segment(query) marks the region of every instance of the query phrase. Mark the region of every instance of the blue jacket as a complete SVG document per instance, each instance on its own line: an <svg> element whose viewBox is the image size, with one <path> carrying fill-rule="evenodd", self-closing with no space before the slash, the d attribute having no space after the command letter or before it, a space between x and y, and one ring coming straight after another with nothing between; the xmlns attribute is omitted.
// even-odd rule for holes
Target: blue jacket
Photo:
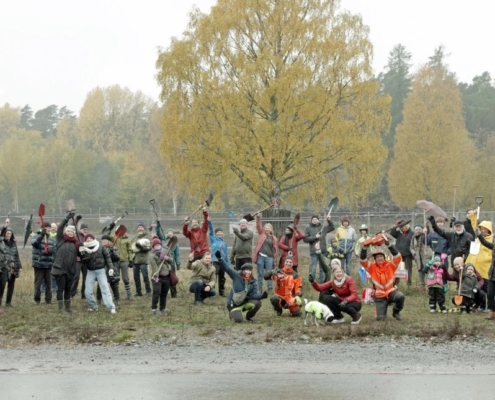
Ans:
<svg viewBox="0 0 495 400"><path fill-rule="evenodd" d="M446 253L447 255L451 255L451 251L449 243L446 239L442 237L435 232L432 232L428 234L428 240L431 241L431 247L435 255L441 255L442 253Z"/></svg>
<svg viewBox="0 0 495 400"><path fill-rule="evenodd" d="M228 254L228 248L227 244L224 239L216 236L213 227L212 222L208 220L209 234L212 251L212 262L218 262L217 258L215 254L217 250L221 252L223 260L225 261L229 259Z"/></svg>
<svg viewBox="0 0 495 400"><path fill-rule="evenodd" d="M227 306L233 306L233 298L234 292L238 293L246 289L247 293L244 303L248 302L250 300L261 300L262 294L258 294L258 289L257 280L253 277L247 282L243 279L241 275L241 271L236 271L225 262L225 258L218 261L222 269L229 275L233 282L232 287L227 299Z"/></svg>

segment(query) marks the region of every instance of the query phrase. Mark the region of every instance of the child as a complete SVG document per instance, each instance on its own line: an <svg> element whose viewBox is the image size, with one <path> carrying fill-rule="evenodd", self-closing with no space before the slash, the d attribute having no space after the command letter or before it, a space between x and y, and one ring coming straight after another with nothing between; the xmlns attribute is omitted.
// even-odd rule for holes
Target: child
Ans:
<svg viewBox="0 0 495 400"><path fill-rule="evenodd" d="M478 291L478 283L473 264L466 264L465 270L466 270L462 277L462 282L461 286L460 295L464 297L460 308L461 312L471 313L471 310L474 303L474 299L475 295ZM455 303L454 299L451 300L456 304ZM461 274L462 272L462 266L461 268Z"/></svg>
<svg viewBox="0 0 495 400"><path fill-rule="evenodd" d="M149 255L148 261L151 271L151 281L153 289L152 298L152 315L157 316L157 309L158 301L160 302L159 307L160 315L166 315L166 300L168 292L170 288L170 258L164 254L161 241L157 236L152 239L152 251Z"/></svg>
<svg viewBox="0 0 495 400"><path fill-rule="evenodd" d="M434 259L429 261L424 268L422 272L426 274L426 283L428 288L430 312L432 313L436 312L436 305L438 304L439 308L442 313L446 313L444 288L445 282L445 267L440 256L435 256Z"/></svg>
<svg viewBox="0 0 495 400"><path fill-rule="evenodd" d="M334 239L331 239L331 245L332 246L327 249L327 258L332 259L344 259L345 255L345 253L343 249L342 249L338 246L338 242L336 238L332 238Z"/></svg>
<svg viewBox="0 0 495 400"><path fill-rule="evenodd" d="M113 294L115 306L120 306L119 281L120 283L119 264L120 256L117 249L112 246L112 242L111 237L107 235L102 235L102 243L109 253L113 266L113 270L110 270L107 266L106 270L106 274L108 282ZM98 304L102 303L101 302L102 297L101 290L98 284L97 292L97 296Z"/></svg>

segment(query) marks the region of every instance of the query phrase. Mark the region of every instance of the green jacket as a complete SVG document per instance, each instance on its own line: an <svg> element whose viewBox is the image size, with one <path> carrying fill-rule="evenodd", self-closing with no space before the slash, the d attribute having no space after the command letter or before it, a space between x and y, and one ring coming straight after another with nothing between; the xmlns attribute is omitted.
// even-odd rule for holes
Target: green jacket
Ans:
<svg viewBox="0 0 495 400"><path fill-rule="evenodd" d="M216 270L212 263L208 265L204 264L202 260L198 260L191 263L189 260L187 263L187 269L191 270L193 271L190 279L190 283L200 280L202 280L204 284L209 286L214 289L216 280Z"/></svg>
<svg viewBox="0 0 495 400"><path fill-rule="evenodd" d="M150 242L149 247L145 248L136 245L136 242L141 239L149 239L148 234L144 233L135 236L132 240L131 249L133 254L131 260L134 265L147 265L149 261L149 254L151 250L151 244Z"/></svg>
<svg viewBox="0 0 495 400"><path fill-rule="evenodd" d="M161 275L168 275L170 271L170 265L165 261L160 261L159 256L155 253L152 250L149 254L149 259L148 264L150 267L151 271L151 278L154 279Z"/></svg>
<svg viewBox="0 0 495 400"><path fill-rule="evenodd" d="M126 235L116 240L115 236L112 236L112 241L115 242L115 247L117 250L120 256L120 262L128 262L132 260L133 254L131 247L131 243L129 238Z"/></svg>

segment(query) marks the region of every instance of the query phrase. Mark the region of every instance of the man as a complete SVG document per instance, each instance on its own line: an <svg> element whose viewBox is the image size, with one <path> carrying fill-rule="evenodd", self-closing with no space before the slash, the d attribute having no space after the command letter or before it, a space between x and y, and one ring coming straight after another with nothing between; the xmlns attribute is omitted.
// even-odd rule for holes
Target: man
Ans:
<svg viewBox="0 0 495 400"><path fill-rule="evenodd" d="M41 300L41 292L42 282L45 282L45 301L47 304L51 304L52 298L52 292L51 283L52 279L51 274L51 268L55 257L56 247L56 239L50 235L51 223L45 223L44 227L31 239L32 249L32 265L35 271L34 296L34 301L36 305L39 305Z"/></svg>
<svg viewBox="0 0 495 400"><path fill-rule="evenodd" d="M188 258L187 269L192 271L190 282L189 291L194 294L194 305L203 305L204 299L213 297L217 294L214 288L216 280L215 277L216 272L215 268L212 264L212 257L210 252L206 252L201 260L194 260L196 256L192 252Z"/></svg>
<svg viewBox="0 0 495 400"><path fill-rule="evenodd" d="M146 291L146 294L151 294L151 288L148 273L148 261L149 253L151 250L151 243L146 232L146 228L143 222L140 222L137 227L137 235L131 240L131 248L132 254L131 258L133 266L133 273L136 289L136 296L141 297L143 296L142 291L140 275L141 273L143 275L143 279Z"/></svg>
<svg viewBox="0 0 495 400"><path fill-rule="evenodd" d="M423 228L423 225L417 224L414 228L414 234L411 240L411 246L410 250L413 257L414 262L418 271L420 282L420 291L425 291L426 289L425 273L424 270L426 265L432 256L432 252L430 247L431 243L428 239L427 234L427 228Z"/></svg>
<svg viewBox="0 0 495 400"><path fill-rule="evenodd" d="M189 229L188 225L189 219L186 220L183 226L183 235L190 240L190 248L192 253L194 253L194 261L202 259L204 254L209 251L207 236L208 226L208 213L204 207L203 210L203 217L204 219L201 228L197 219L191 220L191 228Z"/></svg>
<svg viewBox="0 0 495 400"><path fill-rule="evenodd" d="M475 209L470 208L466 210L466 220L462 221L463 222L460 221L464 226L465 231L469 233L473 238L475 238L475 234L473 226L473 223L477 226L477 222L475 216L474 218L474 222L473 221L473 217L476 213ZM456 219L455 217L452 217L450 227L452 227L455 225Z"/></svg>
<svg viewBox="0 0 495 400"><path fill-rule="evenodd" d="M221 267L220 261L216 255L218 251L225 263L228 263L228 248L227 244L223 238L224 234L222 229L218 228L214 230L212 222L210 217L208 217L209 233L210 241L212 249L213 255L213 264L216 270L216 274L218 278L219 294L221 297L225 297L225 268Z"/></svg>
<svg viewBox="0 0 495 400"><path fill-rule="evenodd" d="M311 222L306 228L304 237L303 241L309 244L311 261L310 273L309 274L316 278L316 270L318 263L318 256L316 252L315 245L318 241L320 244L320 248L323 252L327 248L326 239L326 235L331 232L335 229L334 225L330 217L327 217L327 224L324 228L318 219L320 218L316 215L312 215ZM323 283L324 279L324 273L320 267L319 278L319 283Z"/></svg>
<svg viewBox="0 0 495 400"><path fill-rule="evenodd" d="M397 221L397 228L392 230L391 235L393 237L396 239L396 248L400 253L406 269L408 272L408 276L407 285L411 287L412 281L412 268L413 256L410 249L411 245L411 241L414 234L410 228L410 224L405 224L405 220Z"/></svg>
<svg viewBox="0 0 495 400"><path fill-rule="evenodd" d="M344 257L343 262L345 271L347 275L351 276L351 268L352 256L357 238L354 228L350 226L350 219L345 214L341 219L341 226L337 230L334 237L338 240L339 246L344 252Z"/></svg>
<svg viewBox="0 0 495 400"><path fill-rule="evenodd" d="M454 228L453 232L447 232L443 229L440 229L436 224L435 218L433 216L429 216L428 219L430 222L434 231L441 237L448 241L451 249L451 258L452 266L454 258L461 257L464 262L469 254L470 242L473 241L473 236L466 232L464 224L462 221L454 221Z"/></svg>
<svg viewBox="0 0 495 400"><path fill-rule="evenodd" d="M47 230L47 231L51 237L55 240L55 245L56 243L57 227L57 223L51 223L50 226L50 230ZM58 290L57 282L54 276L50 276L51 278L51 287L52 291L56 296L56 294ZM46 283L44 279L42 280L41 289L41 295L46 292ZM55 253L54 252L53 257L55 257ZM32 236L35 237L34 233Z"/></svg>
<svg viewBox="0 0 495 400"><path fill-rule="evenodd" d="M253 232L248 229L248 223L246 219L241 219L239 223L239 228L233 226L233 231L235 235L234 241L230 258L231 264L235 265L234 269L235 268L238 272L243 264L252 264L252 248Z"/></svg>
<svg viewBox="0 0 495 400"><path fill-rule="evenodd" d="M71 294L71 298L75 297L77 293L78 286L81 273L82 273L81 294L81 298L85 300L85 284L87 273L87 266L81 262L80 256L78 255L76 265L76 273L72 285ZM79 227L78 234L78 239L79 243L84 243L85 239L85 235L89 233L89 225L85 223L81 223Z"/></svg>
<svg viewBox="0 0 495 400"><path fill-rule="evenodd" d="M434 253L434 256L439 256L446 267L448 268L448 257L451 253L449 242L444 238L439 235L435 231L428 233L428 240L431 244L431 247ZM437 217L435 221L436 221L437 227L441 230L443 230L445 222L445 219L441 217Z"/></svg>
<svg viewBox="0 0 495 400"><path fill-rule="evenodd" d="M360 257L360 264L367 270L371 277L375 291L374 298L377 321L384 321L386 317L389 304L394 304L393 313L392 317L398 320L402 320L400 313L404 306L405 297L403 293L398 290L394 283L394 275L402 259L401 255L395 247L389 243L384 233L385 243L393 257L391 261L386 260L384 251L378 247L373 253L374 262L370 261L367 257L368 246L363 246Z"/></svg>

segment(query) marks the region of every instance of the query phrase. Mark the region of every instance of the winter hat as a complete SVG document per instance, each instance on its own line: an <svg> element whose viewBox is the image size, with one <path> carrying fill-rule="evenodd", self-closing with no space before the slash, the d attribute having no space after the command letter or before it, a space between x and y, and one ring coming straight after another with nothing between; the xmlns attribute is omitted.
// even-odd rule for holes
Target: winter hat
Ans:
<svg viewBox="0 0 495 400"><path fill-rule="evenodd" d="M287 227L287 229L289 229L292 233L294 230L294 226L291 224L290 223Z"/></svg>
<svg viewBox="0 0 495 400"><path fill-rule="evenodd" d="M90 233L85 234L84 237L85 241L88 238L90 238L94 240L95 238L94 234L89 232Z"/></svg>
<svg viewBox="0 0 495 400"><path fill-rule="evenodd" d="M439 256L435 256L434 258L434 262L441 262L441 257Z"/></svg>
<svg viewBox="0 0 495 400"><path fill-rule="evenodd" d="M350 222L350 220L348 216L347 215L343 215L345 216L342 216L341 221L343 222L348 221L346 222Z"/></svg>
<svg viewBox="0 0 495 400"><path fill-rule="evenodd" d="M464 225L465 224L461 221L457 220L458 221L455 221L453 225L456 226L460 225Z"/></svg>
<svg viewBox="0 0 495 400"><path fill-rule="evenodd" d="M170 233L174 233L174 230L171 228L170 227L167 231L167 233L172 232Z"/></svg>
<svg viewBox="0 0 495 400"><path fill-rule="evenodd" d="M75 226L71 225L67 225L69 226L66 226L65 231L72 231L75 235L76 231Z"/></svg>
<svg viewBox="0 0 495 400"><path fill-rule="evenodd" d="M223 229L219 228L216 228L215 230L215 234L219 232L223 232Z"/></svg>
<svg viewBox="0 0 495 400"><path fill-rule="evenodd" d="M315 218L319 220L319 216L317 215L312 215L311 219L314 219Z"/></svg>
<svg viewBox="0 0 495 400"><path fill-rule="evenodd" d="M162 245L161 240L157 237L156 236L154 237L153 238L151 243L153 247L156 245Z"/></svg>
<svg viewBox="0 0 495 400"><path fill-rule="evenodd" d="M423 229L423 226L420 224L416 224L414 227L414 229L418 228Z"/></svg>
<svg viewBox="0 0 495 400"><path fill-rule="evenodd" d="M51 228L51 223L47 222L44 223L44 228Z"/></svg>
<svg viewBox="0 0 495 400"><path fill-rule="evenodd" d="M253 268L252 264L248 263L246 263L241 266L241 271L245 270L245 269L249 270L253 270Z"/></svg>
<svg viewBox="0 0 495 400"><path fill-rule="evenodd" d="M342 268L341 262L340 260L335 258L331 260L331 264L332 270L335 266L336 267Z"/></svg>
<svg viewBox="0 0 495 400"><path fill-rule="evenodd" d="M89 225L85 223L83 223L80 225L80 229L89 229Z"/></svg>
<svg viewBox="0 0 495 400"><path fill-rule="evenodd" d="M243 220L242 218L239 222L239 224L243 223L247 223L248 221L247 220L243 218Z"/></svg>
<svg viewBox="0 0 495 400"><path fill-rule="evenodd" d="M475 269L473 264L469 263L468 263L465 268L466 269L466 273L469 269L472 269L474 273L474 271Z"/></svg>
<svg viewBox="0 0 495 400"><path fill-rule="evenodd" d="M139 222L137 226L138 228L141 227L146 228L145 224L143 222Z"/></svg>
<svg viewBox="0 0 495 400"><path fill-rule="evenodd" d="M103 240L107 240L111 242L112 240L112 238L108 235L104 235L100 238Z"/></svg>

